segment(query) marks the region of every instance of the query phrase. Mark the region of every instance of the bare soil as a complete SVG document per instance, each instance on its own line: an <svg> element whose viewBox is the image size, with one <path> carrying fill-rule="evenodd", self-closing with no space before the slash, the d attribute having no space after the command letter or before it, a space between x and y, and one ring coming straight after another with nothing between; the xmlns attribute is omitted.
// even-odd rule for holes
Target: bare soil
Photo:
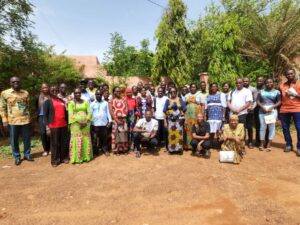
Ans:
<svg viewBox="0 0 300 225"><path fill-rule="evenodd" d="M111 224L134 225L229 225L251 224L256 225L270 224L293 225L300 224L300 158L296 156L294 152L286 153L282 152L283 138L277 134L272 152L261 152L256 149L249 150L240 165L222 164L218 162L218 152L213 149L211 159L205 159L191 156L189 151L181 155L168 155L162 148L158 155L144 153L140 159L136 159L133 154L107 157L103 155L88 163L80 165L62 165L56 168L50 167L50 157L43 158L40 153L35 154L35 162L24 162L18 167L14 166L13 161L8 159L0 161L0 225L38 224L45 225L61 224L72 225L107 225Z"/></svg>

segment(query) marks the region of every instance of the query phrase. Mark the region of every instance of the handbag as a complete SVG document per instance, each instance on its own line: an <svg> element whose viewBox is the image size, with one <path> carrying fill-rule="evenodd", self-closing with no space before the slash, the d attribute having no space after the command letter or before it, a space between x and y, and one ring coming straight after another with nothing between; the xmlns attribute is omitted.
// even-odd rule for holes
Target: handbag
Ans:
<svg viewBox="0 0 300 225"><path fill-rule="evenodd" d="M219 154L220 157L219 161L222 162L232 163L234 162L234 158L235 152L233 151L220 151Z"/></svg>
<svg viewBox="0 0 300 225"><path fill-rule="evenodd" d="M276 119L274 115L275 114L268 114L270 115L265 115L264 118L266 124L272 124L276 123Z"/></svg>

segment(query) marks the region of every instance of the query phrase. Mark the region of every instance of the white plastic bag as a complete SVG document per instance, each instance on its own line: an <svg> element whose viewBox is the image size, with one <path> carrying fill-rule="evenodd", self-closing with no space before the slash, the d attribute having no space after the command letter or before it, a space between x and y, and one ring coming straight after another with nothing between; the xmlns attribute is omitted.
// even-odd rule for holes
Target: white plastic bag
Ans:
<svg viewBox="0 0 300 225"><path fill-rule="evenodd" d="M264 117L266 125L267 124L271 124L276 123L276 119L274 115L275 114L268 114L270 115L265 115Z"/></svg>
<svg viewBox="0 0 300 225"><path fill-rule="evenodd" d="M234 156L235 152L233 151L221 151L219 152L220 158L220 162L224 162L233 163L234 161Z"/></svg>

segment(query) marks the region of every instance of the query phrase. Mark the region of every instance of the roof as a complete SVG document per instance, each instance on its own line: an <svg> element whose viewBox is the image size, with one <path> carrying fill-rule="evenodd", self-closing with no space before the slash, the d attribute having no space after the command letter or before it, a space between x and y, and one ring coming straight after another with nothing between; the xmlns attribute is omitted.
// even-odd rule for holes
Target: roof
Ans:
<svg viewBox="0 0 300 225"><path fill-rule="evenodd" d="M82 70L83 76L83 78L88 79L95 79L95 78L100 75L98 74L107 75L102 73L106 72L103 70L103 66L100 64L97 56L87 56L69 55L65 55L68 57L74 60L75 66L75 67L80 68L83 66L83 72Z"/></svg>

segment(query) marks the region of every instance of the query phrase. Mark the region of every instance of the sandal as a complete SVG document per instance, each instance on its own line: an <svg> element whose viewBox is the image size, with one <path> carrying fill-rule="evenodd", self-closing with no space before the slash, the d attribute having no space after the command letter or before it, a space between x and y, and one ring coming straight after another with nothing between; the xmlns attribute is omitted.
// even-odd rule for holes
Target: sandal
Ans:
<svg viewBox="0 0 300 225"><path fill-rule="evenodd" d="M265 150L268 152L272 151L271 150L271 148L269 147Z"/></svg>
<svg viewBox="0 0 300 225"><path fill-rule="evenodd" d="M259 148L259 151L263 151L263 147L261 145Z"/></svg>

